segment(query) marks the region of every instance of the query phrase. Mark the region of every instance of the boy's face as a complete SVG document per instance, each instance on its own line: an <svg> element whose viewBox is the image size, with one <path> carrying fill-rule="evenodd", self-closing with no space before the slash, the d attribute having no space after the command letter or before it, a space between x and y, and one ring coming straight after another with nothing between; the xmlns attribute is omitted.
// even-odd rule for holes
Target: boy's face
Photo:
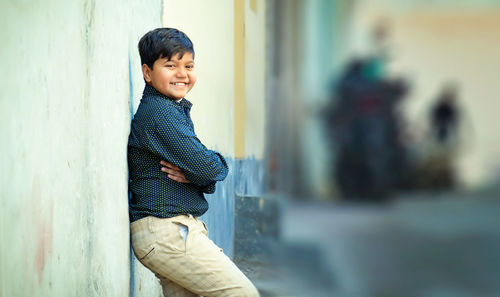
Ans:
<svg viewBox="0 0 500 297"><path fill-rule="evenodd" d="M196 75L194 69L194 61L192 53L185 52L181 59L179 59L179 54L173 55L169 61L167 58L160 58L155 61L153 65L153 69L151 69L144 63L142 67L144 78L148 84L154 87L158 91L169 98L177 100L185 97L185 96L193 87L196 81Z"/></svg>

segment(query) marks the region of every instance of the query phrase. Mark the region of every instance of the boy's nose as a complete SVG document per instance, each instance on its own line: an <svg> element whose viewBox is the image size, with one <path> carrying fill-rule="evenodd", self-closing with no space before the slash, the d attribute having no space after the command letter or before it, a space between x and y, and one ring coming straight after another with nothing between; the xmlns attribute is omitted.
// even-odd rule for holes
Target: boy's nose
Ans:
<svg viewBox="0 0 500 297"><path fill-rule="evenodd" d="M184 77L188 74L186 74L186 70L182 68L179 68L176 74L178 77Z"/></svg>

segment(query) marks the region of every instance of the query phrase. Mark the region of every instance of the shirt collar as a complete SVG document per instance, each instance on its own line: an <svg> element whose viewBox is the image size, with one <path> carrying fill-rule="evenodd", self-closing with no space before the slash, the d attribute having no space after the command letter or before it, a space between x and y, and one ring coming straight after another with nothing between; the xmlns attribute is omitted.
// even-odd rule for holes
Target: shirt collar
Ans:
<svg viewBox="0 0 500 297"><path fill-rule="evenodd" d="M185 98L183 98L180 102L176 102L176 101L164 95L158 91L153 87L150 85L146 84L143 93L143 97L149 97L151 96L160 97L169 101L177 105L179 105L186 108L191 109L192 105L190 101Z"/></svg>

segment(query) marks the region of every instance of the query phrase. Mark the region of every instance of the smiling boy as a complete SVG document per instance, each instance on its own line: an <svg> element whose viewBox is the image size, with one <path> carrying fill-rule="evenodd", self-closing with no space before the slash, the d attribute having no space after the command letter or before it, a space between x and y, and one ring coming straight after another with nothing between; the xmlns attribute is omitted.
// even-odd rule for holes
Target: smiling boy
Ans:
<svg viewBox="0 0 500 297"><path fill-rule="evenodd" d="M205 147L196 136L190 114L191 104L185 97L195 84L194 51L191 40L181 31L171 28L159 28L149 32L142 37L139 44L143 76L146 84L140 104L132 121L128 145L129 185L131 196L129 207L131 226L132 247L137 258L160 279L165 296L260 296L251 282L207 235L208 231L206 226L198 217L205 213L209 207L203 193L214 193L216 181L221 181L228 175L228 168L224 159L220 154Z"/></svg>

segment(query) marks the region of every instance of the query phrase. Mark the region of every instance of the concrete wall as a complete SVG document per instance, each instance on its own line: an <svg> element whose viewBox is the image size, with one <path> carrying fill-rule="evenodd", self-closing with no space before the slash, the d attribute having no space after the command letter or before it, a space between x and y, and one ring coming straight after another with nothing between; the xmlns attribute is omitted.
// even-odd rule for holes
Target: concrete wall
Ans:
<svg viewBox="0 0 500 297"><path fill-rule="evenodd" d="M0 197L0 297L49 296L129 296L129 235L128 226L126 146L130 123L129 90L142 82L137 71L130 72L128 66L137 62L136 45L139 37L148 29L160 25L161 2L157 1L72 1L55 0L51 1L2 1L0 5L0 37L4 43L0 52L2 71L0 75L0 132L1 144Z"/></svg>

